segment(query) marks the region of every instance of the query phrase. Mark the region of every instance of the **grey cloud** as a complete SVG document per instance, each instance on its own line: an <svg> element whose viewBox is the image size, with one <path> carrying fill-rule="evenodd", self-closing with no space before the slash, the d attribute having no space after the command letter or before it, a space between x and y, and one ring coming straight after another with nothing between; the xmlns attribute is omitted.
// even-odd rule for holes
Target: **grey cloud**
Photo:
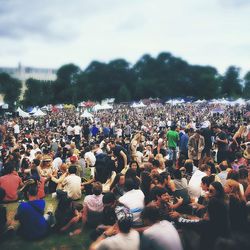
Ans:
<svg viewBox="0 0 250 250"><path fill-rule="evenodd" d="M76 38L78 34L76 25L80 23L80 19L85 18L98 9L97 2L93 1L96 4L89 4L92 2L88 0L87 1L75 0L72 2L68 1L56 0L51 1L49 0L38 1L20 0L13 0L9 1L5 0L0 0L0 38L14 39L31 38L45 39L50 41L69 40Z"/></svg>

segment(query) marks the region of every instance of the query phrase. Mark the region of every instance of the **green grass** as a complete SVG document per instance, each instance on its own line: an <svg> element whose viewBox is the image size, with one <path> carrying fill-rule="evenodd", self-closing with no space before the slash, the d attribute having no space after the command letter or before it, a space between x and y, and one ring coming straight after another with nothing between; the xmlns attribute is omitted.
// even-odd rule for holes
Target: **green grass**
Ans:
<svg viewBox="0 0 250 250"><path fill-rule="evenodd" d="M26 241L16 235L0 244L0 250L40 250L44 249L49 250L69 250L82 249L80 250L88 249L90 242L89 236L90 230L86 228L83 233L77 236L70 237L68 234L61 234L53 233L46 237L45 239L37 241ZM18 222L14 221L14 217L19 203L6 204L8 216L8 220L13 222L12 224L16 229L18 226ZM52 205L55 211L57 203L56 199L53 199L49 197L46 197L46 213L48 208Z"/></svg>

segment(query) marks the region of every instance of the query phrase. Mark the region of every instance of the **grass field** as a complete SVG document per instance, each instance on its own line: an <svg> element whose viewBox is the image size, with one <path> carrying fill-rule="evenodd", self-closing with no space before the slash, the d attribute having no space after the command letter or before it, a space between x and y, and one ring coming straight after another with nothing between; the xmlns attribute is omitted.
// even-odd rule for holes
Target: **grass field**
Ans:
<svg viewBox="0 0 250 250"><path fill-rule="evenodd" d="M90 242L89 235L90 231L86 228L84 232L80 235L71 237L67 234L61 234L53 233L42 240L36 241L26 241L19 237L20 236L15 235L10 239L6 240L2 243L0 243L0 249L3 250L40 250L44 249L49 250L72 250L82 249L80 250L88 249ZM16 229L19 223L13 220L19 203L6 204L8 216L9 221L13 221L13 225ZM52 205L55 210L57 201L49 197L46 197L46 213L49 206L50 210Z"/></svg>

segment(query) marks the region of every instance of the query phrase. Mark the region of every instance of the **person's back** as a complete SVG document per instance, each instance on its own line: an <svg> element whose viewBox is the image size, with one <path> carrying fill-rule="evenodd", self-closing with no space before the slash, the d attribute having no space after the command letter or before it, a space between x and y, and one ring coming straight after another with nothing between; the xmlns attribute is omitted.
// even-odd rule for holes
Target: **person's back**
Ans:
<svg viewBox="0 0 250 250"><path fill-rule="evenodd" d="M133 217L131 213L122 209L116 213L117 220L117 224L106 230L97 240L97 241L92 243L90 247L90 250L125 250L129 249L130 250L139 250L140 246L140 237L138 232L131 228L132 226ZM110 234L111 230L113 232ZM115 233L117 235L112 235Z"/></svg>
<svg viewBox="0 0 250 250"><path fill-rule="evenodd" d="M180 238L177 231L173 225L168 221L164 220L157 223L156 223L149 228L144 231L142 239L142 249L145 250L153 249L162 250L168 249L169 250L182 250L182 247Z"/></svg>
<svg viewBox="0 0 250 250"><path fill-rule="evenodd" d="M116 235L106 239L105 242L101 242L101 245L96 249L101 250L125 250L139 250L140 240L139 233L136 231L132 229L131 229L129 233L119 233Z"/></svg>
<svg viewBox="0 0 250 250"><path fill-rule="evenodd" d="M207 167L203 167L204 163L200 168L195 171L190 180L188 185L188 189L190 197L195 198L199 198L201 193L201 188L200 186L202 177L206 176L207 174L205 172L206 169L202 169Z"/></svg>
<svg viewBox="0 0 250 250"><path fill-rule="evenodd" d="M76 175L77 169L77 167L73 165L71 165L68 170L68 171L70 175L65 178L62 184L64 189L62 190L65 192L67 192L68 197L74 200L77 200L81 198L81 179L80 177Z"/></svg>
<svg viewBox="0 0 250 250"><path fill-rule="evenodd" d="M175 149L177 147L177 143L179 139L179 135L178 134L175 130L171 128L172 129L168 131L166 136L168 141L168 147L171 148Z"/></svg>
<svg viewBox="0 0 250 250"><path fill-rule="evenodd" d="M134 226L143 224L141 222L141 220L140 215L144 207L144 197L145 197L142 191L138 189L134 189L134 187L135 185L133 180L131 179L127 179L125 182L125 189L128 191L124 195L119 198L119 202L121 203L130 209L130 211L133 215L133 224Z"/></svg>
<svg viewBox="0 0 250 250"><path fill-rule="evenodd" d="M18 230L21 236L25 238L26 239L31 239L29 240L38 239L44 237L48 232L48 225L43 215L44 213L45 205L45 201L43 200L32 200L34 201L23 202L19 205L16 216L16 219L18 219L20 223L20 227Z"/></svg>
<svg viewBox="0 0 250 250"><path fill-rule="evenodd" d="M15 171L14 173L12 166L7 166L6 168L7 174L1 177L0 178L0 187L4 189L6 193L4 200L5 201L9 202L10 201L16 201L18 198L18 193L17 195L18 189L22 183L21 179Z"/></svg>

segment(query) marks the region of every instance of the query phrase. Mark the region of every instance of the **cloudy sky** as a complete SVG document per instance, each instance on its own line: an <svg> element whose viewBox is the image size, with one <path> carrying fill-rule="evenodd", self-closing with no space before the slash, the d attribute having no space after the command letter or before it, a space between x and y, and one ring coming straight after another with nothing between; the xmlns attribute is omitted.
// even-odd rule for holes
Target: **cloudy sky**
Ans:
<svg viewBox="0 0 250 250"><path fill-rule="evenodd" d="M46 67L57 68L64 64L72 62L84 69L93 59L105 62L117 58L124 58L132 63L136 62L143 54L148 53L155 57L160 52L165 51L182 58L192 64L211 65L217 67L222 74L229 65L239 66L243 72L250 70L250 0L70 0L0 0L0 66L17 66L18 61L27 66Z"/></svg>

